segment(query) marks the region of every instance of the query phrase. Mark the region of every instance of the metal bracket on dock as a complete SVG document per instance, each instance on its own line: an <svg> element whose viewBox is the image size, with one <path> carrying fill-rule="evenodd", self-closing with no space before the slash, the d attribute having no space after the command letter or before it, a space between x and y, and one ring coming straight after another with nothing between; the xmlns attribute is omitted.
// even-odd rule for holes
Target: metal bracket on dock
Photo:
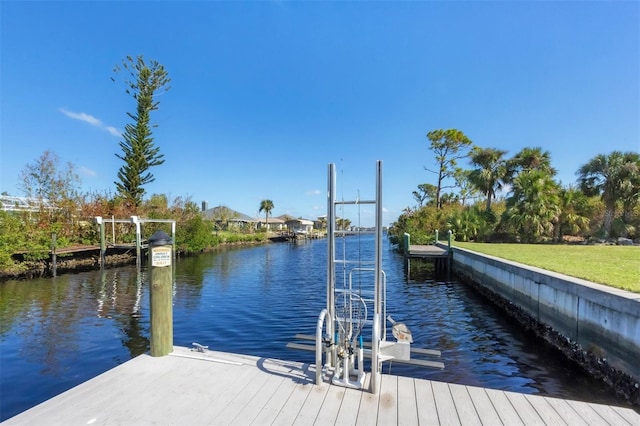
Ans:
<svg viewBox="0 0 640 426"><path fill-rule="evenodd" d="M208 351L208 346L205 346L195 342L191 344L195 347L191 348L192 351L202 352L203 353Z"/></svg>

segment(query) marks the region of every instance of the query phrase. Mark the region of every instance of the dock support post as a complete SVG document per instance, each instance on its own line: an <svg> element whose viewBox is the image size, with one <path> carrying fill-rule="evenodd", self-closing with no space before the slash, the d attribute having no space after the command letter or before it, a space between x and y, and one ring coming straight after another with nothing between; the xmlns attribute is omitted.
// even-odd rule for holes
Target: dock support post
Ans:
<svg viewBox="0 0 640 426"><path fill-rule="evenodd" d="M410 234L405 232L403 236L403 241L404 263L406 275L406 280L409 281L410 279L410 259L409 255L410 245Z"/></svg>
<svg viewBox="0 0 640 426"><path fill-rule="evenodd" d="M56 252L57 234L54 232L52 235L51 256L52 254L52 276L56 278L57 272L57 256Z"/></svg>
<svg viewBox="0 0 640 426"><path fill-rule="evenodd" d="M448 229L448 246L447 267L447 273L449 278L450 278L451 272L452 250L451 246L452 236L452 231Z"/></svg>
<svg viewBox="0 0 640 426"><path fill-rule="evenodd" d="M131 216L131 221L136 227L136 265L138 269L141 267L141 235L140 222L138 216Z"/></svg>
<svg viewBox="0 0 640 426"><path fill-rule="evenodd" d="M105 260L106 244L105 237L104 222L102 216L96 216L95 218L96 222L99 226L100 240L100 266L102 270L105 265Z"/></svg>
<svg viewBox="0 0 640 426"><path fill-rule="evenodd" d="M172 265L173 255L173 241L164 231L156 231L149 240L150 288L150 344L151 356L157 357L164 356L173 351L173 316L172 311L173 269Z"/></svg>

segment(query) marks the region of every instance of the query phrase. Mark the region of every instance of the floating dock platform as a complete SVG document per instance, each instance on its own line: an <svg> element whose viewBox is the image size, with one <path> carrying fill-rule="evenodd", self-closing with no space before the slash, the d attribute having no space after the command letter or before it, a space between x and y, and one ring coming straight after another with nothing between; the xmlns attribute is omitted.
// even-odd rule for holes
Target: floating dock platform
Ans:
<svg viewBox="0 0 640 426"><path fill-rule="evenodd" d="M327 377L322 385L315 385L315 365L213 351L199 352L182 347L175 347L171 354L163 357L139 356L18 415L5 421L2 425L235 425L420 425L543 425L640 425L640 415L629 408L567 400L383 374L379 394L332 385Z"/></svg>

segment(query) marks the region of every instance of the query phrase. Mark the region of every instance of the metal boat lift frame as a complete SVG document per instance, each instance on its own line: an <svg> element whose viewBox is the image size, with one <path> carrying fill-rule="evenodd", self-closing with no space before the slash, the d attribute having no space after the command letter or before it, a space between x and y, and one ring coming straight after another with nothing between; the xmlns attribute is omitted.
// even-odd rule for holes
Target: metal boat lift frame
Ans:
<svg viewBox="0 0 640 426"><path fill-rule="evenodd" d="M379 353L379 342L385 338L386 332L383 309L384 303L384 274L382 267L382 161L376 161L376 196L374 200L358 200L348 201L336 199L336 174L335 163L328 164L327 219L327 234L328 238L327 249L327 298L326 313L329 317L326 328L331 350L327 350L327 361L332 367L337 368L338 360L336 349L339 342L335 342L337 316L336 309L336 262L336 235L345 232L336 230L336 208L340 205L359 205L366 204L375 206L375 222L374 281L373 310L371 345L371 391L376 394L380 386L381 363ZM318 322L319 332L317 336L321 335L322 321L325 314L324 309ZM316 366L321 365L318 359L320 342L316 342ZM362 348L360 348L359 361L362 370ZM317 372L321 371L319 366Z"/></svg>
<svg viewBox="0 0 640 426"><path fill-rule="evenodd" d="M333 370L332 384L352 388L363 389L366 375L363 360L365 356L371 359L370 393L378 393L381 384L382 362L393 361L432 368L443 369L445 365L441 362L411 358L411 353L439 357L441 351L411 347L412 338L411 333L404 323L396 323L391 317L386 315L386 276L382 268L382 161L377 161L376 170L376 198L372 200L359 200L352 201L336 200L336 172L334 163L328 165L327 218L327 273L326 308L322 309L317 321L315 337L297 334L295 338L305 340L315 340L315 346L295 343L290 343L286 346L294 349L315 350L316 366L316 385L323 384L323 372ZM336 207L342 205L359 205L372 203L375 207L375 227L373 232L358 230L357 234L375 234L374 261L353 261L336 258L336 235L346 236L346 231L336 229ZM362 290L362 277L360 276L358 294L354 291L352 273L361 274L363 271L374 274L373 289ZM336 264L343 264L343 289L336 288ZM371 342L365 342L362 335L364 324L371 325ZM392 330L395 341L387 341L386 319L393 324ZM343 298L343 311L337 313L336 294ZM357 336L359 340L356 351L356 335L352 324L358 324ZM364 318L360 316L360 304L364 305ZM347 264L350 268L348 281L346 277ZM372 312L369 320L369 306L372 302ZM354 366L356 355L358 360L358 367ZM371 277L367 277L366 283L371 284ZM350 376L357 376L356 380L350 380ZM354 309L353 300L359 307ZM323 352L326 363L322 363Z"/></svg>

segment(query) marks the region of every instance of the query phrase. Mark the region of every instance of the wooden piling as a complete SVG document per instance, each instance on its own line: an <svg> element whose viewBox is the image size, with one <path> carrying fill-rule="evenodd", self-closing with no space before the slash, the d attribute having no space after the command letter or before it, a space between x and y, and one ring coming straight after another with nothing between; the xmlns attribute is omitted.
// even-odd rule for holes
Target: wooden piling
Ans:
<svg viewBox="0 0 640 426"><path fill-rule="evenodd" d="M172 302L173 268L172 240L162 231L157 231L149 240L150 290L150 348L151 356L158 357L167 355L173 351L173 321Z"/></svg>

